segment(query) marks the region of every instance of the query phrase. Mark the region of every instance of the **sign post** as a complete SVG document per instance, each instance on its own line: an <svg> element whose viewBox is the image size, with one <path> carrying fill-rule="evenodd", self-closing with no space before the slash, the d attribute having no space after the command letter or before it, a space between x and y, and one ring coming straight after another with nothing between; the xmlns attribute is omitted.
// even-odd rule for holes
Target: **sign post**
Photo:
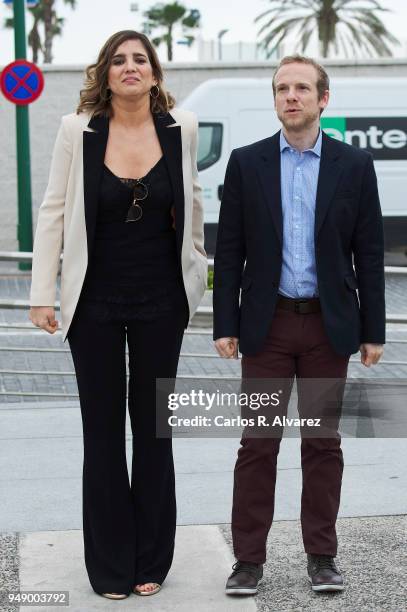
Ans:
<svg viewBox="0 0 407 612"><path fill-rule="evenodd" d="M36 67L26 61L25 1L26 0L13 0L14 18L15 57L17 61L4 68L1 75L1 87L4 94L8 99L16 104L16 127L17 161L18 215L18 222L17 235L20 251L32 251L33 245L32 210L31 181L28 104L39 96L43 87L43 80L42 75ZM31 264L19 262L19 270L27 270L31 268Z"/></svg>
<svg viewBox="0 0 407 612"><path fill-rule="evenodd" d="M31 182L30 150L29 129L29 112L28 105L16 105L17 162L18 194L18 228L17 233L20 251L33 251L33 244L32 205ZM15 59L26 59L25 3L24 0L14 0L13 6L14 10ZM20 269L30 269L30 264L24 263L19 264Z"/></svg>

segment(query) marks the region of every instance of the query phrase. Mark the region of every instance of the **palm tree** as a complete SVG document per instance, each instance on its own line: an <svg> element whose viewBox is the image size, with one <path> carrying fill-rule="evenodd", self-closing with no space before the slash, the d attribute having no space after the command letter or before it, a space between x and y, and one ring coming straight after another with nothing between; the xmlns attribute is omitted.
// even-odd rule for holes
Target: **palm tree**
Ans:
<svg viewBox="0 0 407 612"><path fill-rule="evenodd" d="M270 0L271 8L257 17L254 22L268 19L258 32L258 36L264 35L259 45L264 48L269 56L288 35L295 31L299 38L296 50L300 47L303 53L306 49L314 32L318 35L321 57L327 57L332 50L337 54L342 50L347 58L350 50L353 57L357 56L359 51L366 52L368 56L391 56L392 52L388 43L399 44L398 40L390 33L376 13L390 12L381 6L376 0L292 0L288 2L284 0Z"/></svg>
<svg viewBox="0 0 407 612"><path fill-rule="evenodd" d="M28 35L28 43L32 50L32 59L33 63L38 64L38 53L40 50L43 54L43 48L40 34L38 28L41 18L39 10L35 15L32 9L33 17L33 25Z"/></svg>
<svg viewBox="0 0 407 612"><path fill-rule="evenodd" d="M37 5L29 10L33 18L33 24L28 36L28 43L32 50L32 62L38 63L39 50L43 53L44 63L52 63L52 44L54 36L61 35L64 23L64 18L58 17L54 6L56 0L40 0ZM7 18L4 23L5 27L14 28L14 18ZM69 5L74 9L76 5L76 0L63 0L65 4ZM42 42L39 27L42 22L44 26L44 43Z"/></svg>
<svg viewBox="0 0 407 612"><path fill-rule="evenodd" d="M156 4L143 13L146 20L143 24L143 32L148 35L151 35L152 31L158 28L165 30L163 34L152 39L153 45L158 46L163 42L166 43L168 61L172 61L173 57L173 29L176 24L180 24L182 28L182 32L187 45L190 46L194 40L194 36L190 34L191 30L200 26L200 11L195 9L188 9L176 1L171 4Z"/></svg>

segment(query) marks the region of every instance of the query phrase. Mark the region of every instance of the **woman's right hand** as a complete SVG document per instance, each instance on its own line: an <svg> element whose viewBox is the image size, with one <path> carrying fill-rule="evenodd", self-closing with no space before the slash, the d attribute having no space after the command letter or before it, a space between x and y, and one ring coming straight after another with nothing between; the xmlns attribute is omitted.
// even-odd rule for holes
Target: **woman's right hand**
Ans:
<svg viewBox="0 0 407 612"><path fill-rule="evenodd" d="M49 333L53 334L58 328L58 322L55 318L55 311L54 307L48 306L37 306L30 308L29 317L31 321L35 326L45 330Z"/></svg>

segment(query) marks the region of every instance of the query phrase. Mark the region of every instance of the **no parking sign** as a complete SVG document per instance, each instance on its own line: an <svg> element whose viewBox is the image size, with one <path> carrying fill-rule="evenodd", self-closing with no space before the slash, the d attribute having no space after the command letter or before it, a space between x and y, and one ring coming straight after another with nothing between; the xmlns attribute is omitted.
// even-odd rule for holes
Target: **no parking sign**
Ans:
<svg viewBox="0 0 407 612"><path fill-rule="evenodd" d="M5 97L11 102L17 105L26 105L32 103L41 95L44 85L44 79L41 70L33 63L23 60L16 60L5 67L1 73L0 84L1 89Z"/></svg>

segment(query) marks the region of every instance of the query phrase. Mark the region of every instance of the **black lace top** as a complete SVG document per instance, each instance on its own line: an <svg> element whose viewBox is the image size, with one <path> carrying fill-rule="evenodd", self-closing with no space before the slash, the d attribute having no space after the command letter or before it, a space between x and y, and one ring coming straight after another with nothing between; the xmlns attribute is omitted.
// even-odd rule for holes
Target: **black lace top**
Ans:
<svg viewBox="0 0 407 612"><path fill-rule="evenodd" d="M126 222L137 180L119 178L105 165L102 178L94 243L80 299L93 304L96 316L103 321L134 318L148 320L169 312L181 300L186 301L176 247L176 238L171 211L173 197L170 179L163 156L142 180L148 191L146 199L140 202L143 214L138 221Z"/></svg>

